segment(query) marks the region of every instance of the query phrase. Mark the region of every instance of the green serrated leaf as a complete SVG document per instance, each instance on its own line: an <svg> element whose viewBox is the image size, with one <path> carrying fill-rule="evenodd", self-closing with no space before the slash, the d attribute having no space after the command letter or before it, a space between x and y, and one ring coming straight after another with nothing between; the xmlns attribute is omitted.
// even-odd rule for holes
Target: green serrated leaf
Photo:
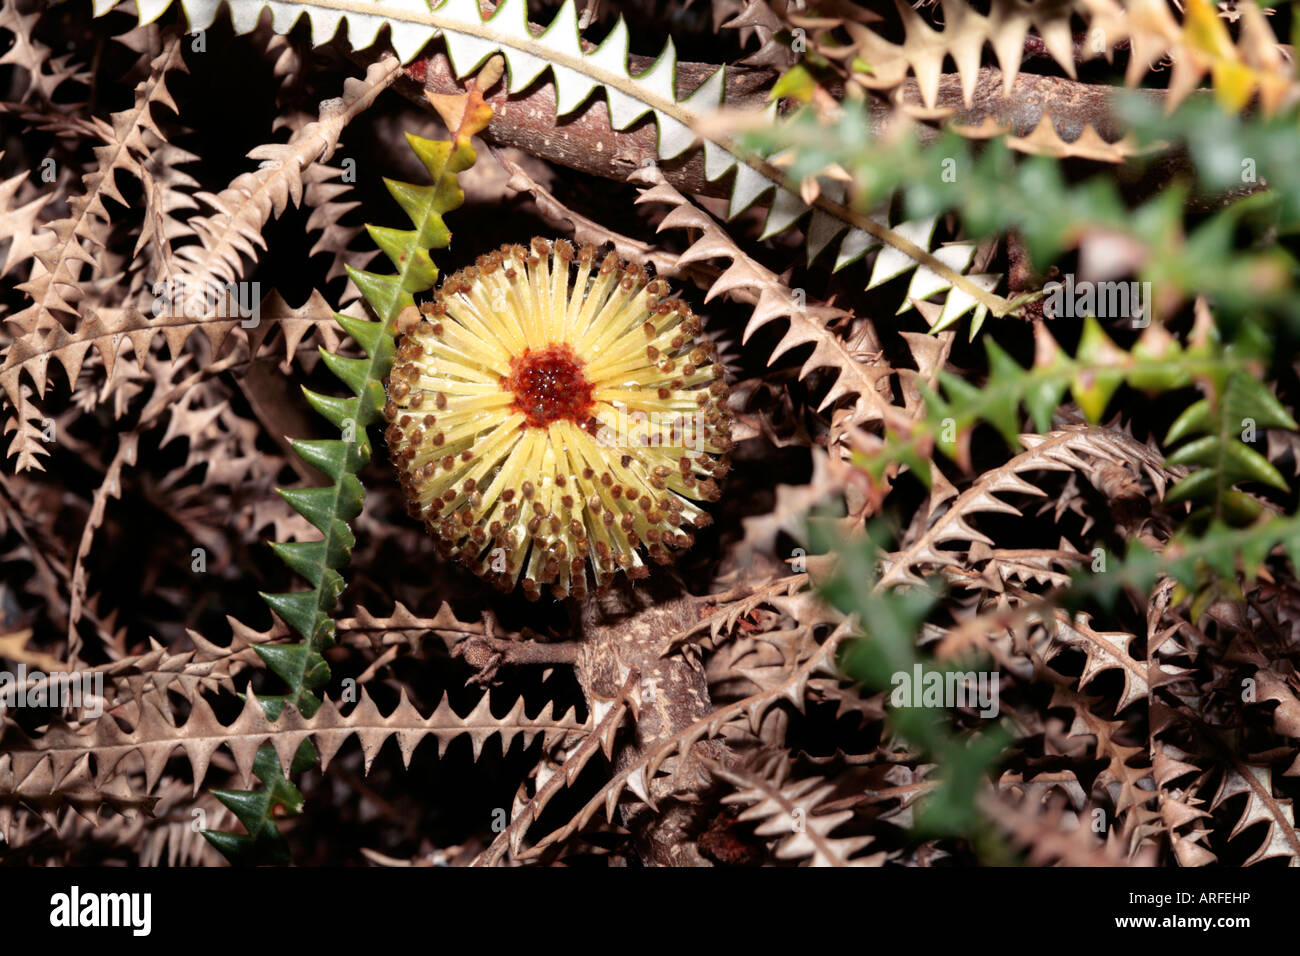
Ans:
<svg viewBox="0 0 1300 956"><path fill-rule="evenodd" d="M292 448L305 462L323 473L336 482L340 479L348 464L348 457L352 447L350 443L339 439L317 440L294 439L290 443Z"/></svg>
<svg viewBox="0 0 1300 956"><path fill-rule="evenodd" d="M304 386L301 391L313 409L341 430L355 430L358 413L358 399L354 396L328 396L313 391Z"/></svg>
<svg viewBox="0 0 1300 956"><path fill-rule="evenodd" d="M414 304L414 295L429 290L438 277L428 249L445 246L451 237L441 217L465 201L455 176L475 162L471 145L439 142L407 134L408 142L429 172L433 182L420 186L388 181L389 191L411 221L411 230L368 226L371 235L397 268L397 275L385 275L349 268L347 272L378 319L372 322L335 313L336 321L363 347L367 358L342 357L322 350L324 364L354 393L350 396L331 396L304 389L304 395L313 408L342 432L342 439L293 441L293 447L306 462L324 473L332 483L328 486L278 490L281 496L323 534L318 541L272 543L277 555L312 587L308 591L260 595L273 612L304 639L300 644L256 646L256 651L268 668L288 685L288 692L258 697L267 716L274 720L289 705L310 716L320 704L315 692L329 682L329 668L320 651L333 643L335 625L328 613L346 585L339 569L345 567L355 540L348 523L361 513L365 492L356 472L371 459L367 427L379 421L385 399L383 382L391 370L395 350L394 327L399 312ZM204 833L232 862L286 861L288 856L272 817L275 806L297 814L302 797L283 775L273 748L263 747L259 750L254 770L267 788L263 791L221 791L219 795L249 831L248 835ZM308 740L295 756L293 772L300 772L316 755Z"/></svg>
<svg viewBox="0 0 1300 956"><path fill-rule="evenodd" d="M317 631L317 620L319 604L319 594L314 591L308 591L272 594L259 591L261 597L275 613L306 640L312 641Z"/></svg>
<svg viewBox="0 0 1300 956"><path fill-rule="evenodd" d="M277 489L278 493L300 514L323 533L330 533L339 503L339 494L335 487L326 486L309 488Z"/></svg>
<svg viewBox="0 0 1300 956"><path fill-rule="evenodd" d="M1211 427L1211 411L1209 399L1201 399L1184 410L1170 427L1164 439L1165 445L1173 445L1194 434L1202 433Z"/></svg>
<svg viewBox="0 0 1300 956"><path fill-rule="evenodd" d="M232 812L254 840L278 837L278 831L271 816L270 809L272 801L270 791L214 790L213 795Z"/></svg>
<svg viewBox="0 0 1300 956"><path fill-rule="evenodd" d="M322 359L333 374L351 389L354 395L360 396L371 381L373 359L369 357L362 359L339 356L322 347L320 351Z"/></svg>
<svg viewBox="0 0 1300 956"><path fill-rule="evenodd" d="M385 326L383 322L370 321L349 316L335 311L334 317L347 334L357 341L368 355L372 357L379 351L381 343L385 340Z"/></svg>
<svg viewBox="0 0 1300 956"><path fill-rule="evenodd" d="M395 315L406 305L414 305L410 292L403 290L400 276L380 275L348 267L348 275L374 310L381 316Z"/></svg>
<svg viewBox="0 0 1300 956"><path fill-rule="evenodd" d="M321 578L325 570L325 560L327 552L327 543L323 540L302 542L271 542L270 547L290 568L303 577L315 588L321 583Z"/></svg>
<svg viewBox="0 0 1300 956"><path fill-rule="evenodd" d="M255 651L271 670L292 686L300 686L314 690L327 684L330 675L327 663L321 655L304 644L285 645L255 644Z"/></svg>

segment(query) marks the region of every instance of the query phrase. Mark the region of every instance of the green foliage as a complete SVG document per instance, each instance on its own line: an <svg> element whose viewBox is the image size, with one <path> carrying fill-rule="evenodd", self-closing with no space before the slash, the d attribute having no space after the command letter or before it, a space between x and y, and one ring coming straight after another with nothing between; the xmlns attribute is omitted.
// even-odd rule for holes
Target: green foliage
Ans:
<svg viewBox="0 0 1300 956"><path fill-rule="evenodd" d="M1203 327L1201 339L1184 347L1156 327L1126 352L1090 317L1073 358L1054 345L1041 347L1034 367L1022 368L989 337L984 340L990 379L980 388L949 372L939 373L940 393L925 390L925 415L906 436L889 431L881 448L869 455L859 455L856 462L878 480L892 461L904 461L927 486L931 475L923 453L930 446L963 463L973 428L980 423L992 424L1013 448L1018 446L1022 406L1039 433L1049 430L1058 407L1068 393L1093 424L1101 420L1116 391L1123 385L1151 393L1173 392L1195 384L1206 396L1188 406L1168 430L1164 444L1179 447L1167 458L1168 464L1190 466L1192 471L1169 490L1164 501L1169 509L1188 501L1198 505L1159 554L1134 541L1123 564L1096 575L1076 575L1073 585L1055 597L1062 605L1079 607L1090 598L1109 606L1124 589L1147 594L1160 575L1172 576L1189 592L1206 595L1210 577L1232 581L1239 574L1252 578L1275 547L1284 546L1295 567L1300 567L1300 518L1283 515L1235 484L1257 484L1289 492L1290 486L1272 463L1253 447L1267 428L1297 429L1297 423L1260 379L1264 347L1245 326L1237 341L1224 347L1211 327Z"/></svg>
<svg viewBox="0 0 1300 956"><path fill-rule="evenodd" d="M1294 110L1267 117L1223 111L1204 98L1192 98L1172 113L1166 113L1154 99L1130 92L1117 99L1117 116L1132 128L1141 149L1163 143L1185 143L1199 184L1205 190L1234 190L1266 184L1275 216L1273 226L1284 234L1294 234L1300 227L1300 166L1295 160L1300 144L1300 126Z"/></svg>
<svg viewBox="0 0 1300 956"><path fill-rule="evenodd" d="M926 673L945 673L952 668L937 663L918 653L915 639L940 596L928 588L880 591L875 588L878 547L870 537L855 543L829 540L820 524L810 521L810 533L815 547L832 549L838 556L834 576L820 589L824 599L843 613L856 615L864 636L847 647L840 663L844 672L873 692L891 692L899 675L910 677L918 666ZM887 725L907 743L920 749L939 765L933 776L939 785L922 799L914 816L918 835L971 837L988 852L996 852L991 833L984 828L976 811L976 792L1012 738L1010 733L998 724L973 735L954 730L946 712L928 707L888 707Z"/></svg>
<svg viewBox="0 0 1300 956"><path fill-rule="evenodd" d="M1101 421L1121 385L1156 395L1198 385L1206 396L1188 407L1167 432L1164 444L1171 446L1187 441L1168 458L1169 465L1190 465L1194 470L1167 494L1168 506L1192 500L1205 505L1191 517L1196 524L1215 519L1238 525L1252 523L1266 511L1259 499L1232 486L1248 481L1286 491L1290 488L1275 467L1251 445L1268 428L1296 429L1297 423L1260 380L1266 349L1246 328L1235 343L1224 346L1212 325L1202 325L1198 339L1184 347L1157 326L1141 337L1128 352L1118 346L1094 318L1086 318L1075 356L1070 356L1043 332L1035 364L1024 369L991 338L984 339L989 375L980 387L947 370L939 372L940 391L925 390L925 416L905 435L890 432L881 450L858 461L878 480L891 461L904 461L928 485L930 474L921 452L935 446L951 459L965 463L972 429L981 422L994 426L1012 447L1018 447L1023 407L1037 432L1047 432L1060 405L1068 394L1092 424Z"/></svg>
<svg viewBox="0 0 1300 956"><path fill-rule="evenodd" d="M1080 608L1089 600L1095 600L1107 607L1113 606L1118 596L1127 589L1141 595L1149 594L1159 577L1167 575L1182 585L1182 594L1207 592L1207 574L1214 574L1219 581L1233 582L1239 577L1249 581L1258 577L1271 553L1280 546L1293 569L1300 569L1300 516L1283 515L1263 518L1249 526L1237 528L1215 521L1198 534L1189 527L1179 529L1158 553L1139 541L1131 542L1123 561L1109 565L1104 572L1094 574L1076 573L1070 586L1053 597L1063 607Z"/></svg>
<svg viewBox="0 0 1300 956"><path fill-rule="evenodd" d="M1039 324L1033 363L1025 368L987 333L984 340L987 374L980 380L940 368L935 389L919 384L925 407L917 421L890 423L879 442L854 460L879 484L901 463L929 486L937 452L969 471L972 435L980 424L990 425L1015 449L1027 420L1039 434L1052 429L1062 405L1069 400L1095 425L1116 409L1123 388L1155 397L1200 392L1160 435L1169 465L1190 470L1167 490L1158 522L1172 531L1159 549L1135 537L1108 566L1075 572L1064 586L1028 600L1041 608L1112 611L1123 593L1141 609L1161 579L1176 581L1171 607L1191 599L1191 621L1220 599L1244 600L1243 587L1263 577L1280 556L1300 568L1300 517L1286 512L1295 490L1263 452L1267 429L1297 429L1297 421L1272 392L1273 352L1300 330L1297 263L1283 241L1300 228L1300 115L1295 108L1271 118L1225 112L1207 98L1195 98L1167 116L1156 101L1134 95L1123 99L1122 113L1141 147L1183 145L1190 171L1133 207L1111 170L1072 182L1059 160L1019 156L1000 138L980 144L949 131L927 146L909 133L876 138L863 105L850 95L830 117L809 104L782 123L744 134L745 147L779 159L793 182L806 182L837 166L851 183L847 193L859 211L877 213L899 198L909 220L955 212L965 242L1010 234L1019 236L1039 272L1095 239L1127 250L1137 280L1152 283L1155 321L1128 348L1116 343L1093 314L1084 315L1081 336L1071 355ZM916 646L925 625L939 617L939 596L930 588L877 592L875 547L835 546L834 578L822 589L827 602L856 617L864 636L843 655L843 671L875 691L888 690L891 678L923 662ZM971 746L934 709L891 707L886 716L896 733L934 758L942 787L928 795L916 818L921 829L980 837L974 795L1009 738L998 729ZM1176 336L1161 323L1195 301L1191 333ZM791 96L815 104L806 75L785 84ZM1014 301L1019 310L1047 289Z"/></svg>
<svg viewBox="0 0 1300 956"><path fill-rule="evenodd" d="M273 747L259 748L253 767L254 774L265 786L259 790L217 790L213 792L219 801L234 813L247 832L243 834L218 831L203 831L206 838L232 862L253 862L280 865L289 863L287 847L274 820L277 810L286 815L299 815L303 802L301 793L285 776ZM314 764L318 757L310 741L304 740L291 763L290 774L300 774Z"/></svg>
<svg viewBox="0 0 1300 956"><path fill-rule="evenodd" d="M271 542L271 546L289 568L306 580L308 590L261 595L273 612L303 639L296 644L256 646L260 659L288 685L285 693L258 697L272 721L288 706L310 717L321 704L316 692L329 682L329 668L321 653L335 642L335 626L330 614L346 584L340 570L347 564L355 541L349 523L361 513L365 492L357 473L372 459L369 427L380 422L386 398L383 383L392 368L397 317L415 304L414 295L432 289L439 275L428 250L446 247L451 237L442 215L459 207L465 198L455 178L476 160L468 141L438 142L407 134L408 143L431 175L431 185L416 185L385 179L386 186L414 226L406 230L367 226L370 235L398 271L388 276L349 268L349 274L377 318L373 322L336 313L335 319L364 352L364 358L346 357L321 349L322 360L352 394L332 397L303 388L306 399L317 412L340 431L341 438L293 441L296 453L330 480L328 486L278 490L282 497L321 533L321 539L305 542ZM234 864L286 862L287 850L273 816L277 806L292 815L300 811L301 795L284 777L273 748L260 748L255 771L267 789L252 791L221 791L215 795L238 816L248 834L204 833ZM313 763L317 757L310 741L303 742L290 773Z"/></svg>
<svg viewBox="0 0 1300 956"><path fill-rule="evenodd" d="M1287 493L1291 489L1282 475L1252 444L1262 439L1264 428L1296 429L1298 424L1257 375L1273 344L1257 340L1258 325L1244 325L1238 341L1225 348L1215 340L1208 343L1211 353L1223 356L1202 374L1207 396L1187 407L1165 434L1164 444L1169 447L1181 444L1167 458L1168 464L1192 466L1196 469L1168 492L1166 504L1194 501L1205 505L1192 514L1193 523L1215 520L1241 525L1258 520L1267 510L1258 499L1231 486L1239 482L1255 482ZM1248 355L1255 361L1234 361Z"/></svg>
<svg viewBox="0 0 1300 956"><path fill-rule="evenodd" d="M1013 447L1018 445L1022 404L1038 432L1050 430L1057 409L1068 393L1091 423L1100 421L1117 389L1124 384L1148 392L1168 392L1191 385L1201 376L1242 367L1236 356L1228 354L1211 344L1184 348L1168 337L1156 344L1154 334L1127 353L1113 342L1095 318L1087 318L1075 356L1071 356L1049 339L1044 339L1044 349L1033 366L1024 369L991 338L984 341L989 369L989 382L979 388L947 370L938 373L942 394L928 393L926 423L938 436L938 446L951 457L957 456L957 440L981 420L994 426ZM949 421L956 424L954 439L944 439L941 424Z"/></svg>
<svg viewBox="0 0 1300 956"><path fill-rule="evenodd" d="M744 134L743 145L765 156L781 153L790 177L797 182L836 164L849 174L858 206L867 211L901 193L909 219L956 211L970 236L986 236L1015 232L1023 238L1035 265L1043 269L1090 232L1101 230L1140 249L1138 279L1152 282L1167 301L1199 294L1210 296L1218 309L1234 315L1272 311L1300 325L1300 304L1293 294L1298 264L1276 242L1240 245L1239 230L1262 239L1277 232L1292 233L1300 222L1300 177L1294 160L1300 141L1296 110L1266 121L1222 113L1213 104L1189 103L1165 119L1157 107L1134 96L1125 99L1127 114L1141 143L1186 142L1198 185L1208 190L1248 187L1266 179L1270 188L1239 199L1194 222L1187 213L1190 184L1174 184L1134 209L1127 207L1113 174L1104 172L1078 183L1068 183L1060 162L1042 155L1020 160L1000 137L976 149L969 140L949 130L927 147L910 134L882 140L873 136L865 105L846 99L838 116L828 121L806 106L781 124Z"/></svg>
<svg viewBox="0 0 1300 956"><path fill-rule="evenodd" d="M1137 280L1150 282L1167 299L1206 295L1233 314L1269 309L1300 322L1293 291L1297 263L1277 245L1259 250L1237 249L1236 236L1239 227L1268 228L1262 222L1277 201L1267 193L1234 201L1201 222L1186 221L1187 189L1174 185L1131 210L1125 205L1113 176L1100 175L1078 184L1067 183L1059 162L1042 156L1018 162L1001 141L991 143L979 158L972 157L968 142L950 134L916 161L938 168L945 159L953 159L958 170L954 182L943 183L937 175L914 180L906 189L906 206L911 215L931 215L956 210L968 230L983 236L1013 231L1023 237L1035 267L1044 268L1088 233L1105 232L1111 241L1122 238L1141 250Z"/></svg>

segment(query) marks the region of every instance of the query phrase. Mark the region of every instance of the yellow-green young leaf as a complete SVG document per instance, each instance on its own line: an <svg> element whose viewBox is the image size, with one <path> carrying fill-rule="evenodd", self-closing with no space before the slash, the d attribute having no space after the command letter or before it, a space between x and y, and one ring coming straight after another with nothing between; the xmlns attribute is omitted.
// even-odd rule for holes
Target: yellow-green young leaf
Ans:
<svg viewBox="0 0 1300 956"><path fill-rule="evenodd" d="M330 370L353 391L354 395L359 395L364 391L369 380L370 364L370 358L363 359L344 357L330 352L322 347L320 351L322 359ZM341 424L325 414L335 425Z"/></svg>
<svg viewBox="0 0 1300 956"><path fill-rule="evenodd" d="M1127 382L1133 388L1152 393L1168 392L1192 383L1192 377L1180 360L1185 357L1183 350L1177 341L1167 334L1163 335L1144 334L1134 345L1131 351L1133 362L1127 376Z"/></svg>
<svg viewBox="0 0 1300 956"><path fill-rule="evenodd" d="M769 99L778 100L785 97L789 97L805 103L810 101L817 87L817 83L808 70L802 65L796 65L786 72L773 87L769 95Z"/></svg>
<svg viewBox="0 0 1300 956"><path fill-rule="evenodd" d="M334 317L347 334L359 343L368 355L373 356L379 350L384 332L384 327L383 323L356 318L335 312Z"/></svg>
<svg viewBox="0 0 1300 956"><path fill-rule="evenodd" d="M1123 373L1111 370L1103 371L1085 368L1074 375L1071 385L1072 396L1090 423L1095 424L1100 421L1111 398L1123 381Z"/></svg>
<svg viewBox="0 0 1300 956"><path fill-rule="evenodd" d="M990 338L985 343L989 366L989 382L983 392L983 417L997 428L1010 445L1015 446L1020 429L1020 385L1027 376L1024 370L999 346Z"/></svg>
<svg viewBox="0 0 1300 956"><path fill-rule="evenodd" d="M1072 395L1089 421L1095 423L1100 420L1111 398L1124 380L1124 367L1128 362L1128 355L1109 338L1095 318L1089 317L1085 321L1076 359L1076 371L1072 379L1071 388Z"/></svg>
<svg viewBox="0 0 1300 956"><path fill-rule="evenodd" d="M350 396L346 397L323 395L305 387L301 389L308 402L317 412L338 428L345 428L348 422L355 422L357 411L357 398Z"/></svg>
<svg viewBox="0 0 1300 956"><path fill-rule="evenodd" d="M1050 429L1055 412L1068 385L1063 379L1053 379L1049 378L1029 387L1024 394L1024 402L1036 430L1044 433Z"/></svg>
<svg viewBox="0 0 1300 956"><path fill-rule="evenodd" d="M1217 598L1214 588L1204 588L1197 593L1192 602L1189 615L1191 623L1195 625L1199 624L1205 612Z"/></svg>

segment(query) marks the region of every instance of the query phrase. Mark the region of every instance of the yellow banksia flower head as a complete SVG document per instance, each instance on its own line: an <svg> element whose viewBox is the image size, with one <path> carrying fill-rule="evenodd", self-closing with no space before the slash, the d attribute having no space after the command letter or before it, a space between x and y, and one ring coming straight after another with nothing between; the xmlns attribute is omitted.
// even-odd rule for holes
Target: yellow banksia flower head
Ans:
<svg viewBox="0 0 1300 956"><path fill-rule="evenodd" d="M536 600L546 583L557 598L587 594L589 565L596 585L604 588L620 568L632 579L649 575L644 556L662 564L695 542L691 531L712 521L696 502L717 500L731 445L727 389L713 343L702 337L702 323L663 281L592 247L534 239L529 246L505 246L446 279L413 328L401 338L387 387L386 437L412 516L423 520L445 558L457 559L505 591L521 582L525 595Z"/></svg>

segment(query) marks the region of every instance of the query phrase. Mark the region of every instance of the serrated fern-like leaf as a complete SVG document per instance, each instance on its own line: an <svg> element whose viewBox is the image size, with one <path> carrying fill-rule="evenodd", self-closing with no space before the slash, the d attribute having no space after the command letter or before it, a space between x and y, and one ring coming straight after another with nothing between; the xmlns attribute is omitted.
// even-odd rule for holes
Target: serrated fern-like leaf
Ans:
<svg viewBox="0 0 1300 956"><path fill-rule="evenodd" d="M918 10L897 1L898 19L872 16L885 24L881 31L850 19L792 14L793 24L809 28L811 48L846 65L857 83L883 91L897 88L909 74L915 77L922 103L929 108L936 107L941 74L949 58L955 64L965 104L972 104L984 47L990 47L1003 73L1003 96L1011 96L1022 62L1022 45L1031 28L1056 63L1072 78L1076 76L1076 56L1087 60L1104 54L1109 61L1121 42L1131 49L1126 71L1126 84L1133 87L1162 62L1173 65L1166 98L1175 105L1194 91L1208 73L1219 101L1226 109L1241 110L1257 92L1265 113L1273 110L1294 87L1295 78L1262 11L1250 3L1234 11L1240 23L1235 41L1211 0L1190 0L1176 5L1183 15L1180 23L1165 0L1085 0L1081 2L1024 3L1017 0L993 0L985 14L964 0L942 0L942 30L935 30ZM1075 52L1073 17L1083 20L1088 43ZM886 38L886 33L903 35L899 44Z"/></svg>
<svg viewBox="0 0 1300 956"><path fill-rule="evenodd" d="M203 831L203 836L231 862L254 861L275 864L286 864L290 861L287 849L274 818L277 807L290 816L300 813L303 801L301 792L287 779L273 747L259 748L254 766L254 773L265 786L260 790L215 790L213 795L233 813L247 832L243 834L219 831ZM315 752L310 742L304 741L297 752L290 773L302 772L315 762Z"/></svg>
<svg viewBox="0 0 1300 956"><path fill-rule="evenodd" d="M1256 498L1231 486L1242 481L1258 482L1288 492L1289 486L1279 471L1247 441L1268 428L1296 429L1298 424L1261 381L1240 368L1216 377L1211 394L1188 407L1171 426L1164 443L1171 446L1191 437L1168 457L1169 464L1201 466L1169 490L1166 502L1199 501L1208 503L1196 515L1249 521L1258 518L1265 509Z"/></svg>
<svg viewBox="0 0 1300 956"><path fill-rule="evenodd" d="M430 290L439 277L428 250L446 246L451 238L442 215L460 206L464 197L455 177L474 163L475 153L465 136L453 142L436 142L407 134L408 143L429 172L433 183L419 186L385 179L390 193L407 215L414 228L404 230L367 225L370 235L398 271L390 276L349 268L349 275L377 317L373 322L336 313L335 318L366 354L363 358L346 357L320 349L324 363L352 394L338 397L302 389L309 404L341 432L341 438L292 441L293 447L303 460L325 474L332 483L322 487L278 490L285 501L322 533L319 540L271 543L279 558L309 584L308 590L261 595L272 611L303 639L292 645L258 645L255 649L265 664L289 686L286 692L259 698L269 718L275 720L288 705L310 718L321 705L315 692L329 681L329 670L321 652L335 642L335 625L330 613L346 585L340 570L347 564L355 541L349 524L361 511L365 491L357 475L373 455L368 428L381 420L385 397L383 381L390 372L395 348L395 327L398 314L415 304L414 294ZM268 748L263 755L270 762L265 773L257 772L267 789L252 791L222 791L216 795L248 829L247 835L208 834L208 839L233 862L283 862L286 852L271 814L277 804L294 813L295 791L281 772L280 758ZM294 762L313 762L317 756L309 741L304 741Z"/></svg>
<svg viewBox="0 0 1300 956"><path fill-rule="evenodd" d="M1094 598L1107 608L1125 588L1148 595L1160 575L1167 575L1191 592L1199 585L1202 570L1207 568L1222 578L1232 579L1238 574L1252 581L1274 550L1280 548L1293 569L1300 568L1300 516L1277 515L1263 518L1248 526L1236 528L1214 520L1199 536L1184 528L1174 535L1160 551L1154 551L1138 540L1131 543L1121 563L1109 565L1105 573L1078 576L1060 598L1065 607L1082 608L1088 598Z"/></svg>
<svg viewBox="0 0 1300 956"><path fill-rule="evenodd" d="M451 237L441 215L459 206L464 197L454 178L475 160L471 147L407 136L409 144L432 175L433 184L421 186L386 180L390 192L406 212L414 228L407 230L367 226L372 237L398 270L393 276L352 269L348 272L377 317L374 322L335 313L337 321L365 352L365 358L349 358L320 349L324 363L352 392L344 397L302 390L312 407L342 433L339 439L297 440L292 445L302 459L324 473L333 483L323 487L279 490L287 502L323 534L319 541L277 542L272 545L281 559L311 585L308 591L262 595L272 610L303 638L301 645L259 646L258 652L269 667L289 684L289 692L278 698L262 698L273 718L279 706L289 703L310 716L317 703L312 691L329 677L319 653L334 642L334 624L329 613L345 585L340 570L349 558L354 541L348 523L360 513L365 493L356 473L370 461L372 450L368 428L382 420L383 381L391 369L395 345L394 327L399 312L414 304L414 294L431 289L439 276L428 249L445 246Z"/></svg>
<svg viewBox="0 0 1300 956"><path fill-rule="evenodd" d="M1132 210L1112 178L1100 175L1071 184L1059 162L1045 155L1017 162L1005 137L997 137L978 150L951 130L927 146L914 136L872 137L865 107L848 100L838 105L838 118L828 123L810 108L741 136L748 147L780 158L791 180L808 181L833 176L851 181L853 193L861 203L884 201L901 191L907 220L922 227L938 214L957 212L967 235L987 237L1013 232L1022 237L1035 267L1044 270L1062 252L1121 235L1142 253L1133 257L1138 277L1160 289L1158 312L1165 315L1181 302L1201 294L1215 303L1226 318L1263 310L1300 322L1294 301L1294 258L1270 241L1243 250L1233 240L1239 228L1293 230L1300 219L1300 179L1288 157L1295 153L1295 109L1264 122L1225 115L1211 103L1189 102L1170 117L1136 97L1122 100L1121 112L1140 144L1186 142L1192 161L1191 170L1199 186L1218 191L1240 183L1239 156L1249 156L1270 188L1231 202L1209 217L1188 221L1185 186L1167 187ZM933 332L948 327L973 304L962 300L979 276L969 276L953 289L931 326ZM922 261L908 303L943 289L950 276ZM810 251L826 236L815 216L809 230ZM965 256L961 242L936 249L935 256ZM990 310L994 315L1008 314L1037 292ZM892 276L878 264L872 282ZM1231 164L1221 144L1236 143ZM978 310L972 321L972 338L982 318ZM854 251L851 235L840 252ZM982 291L974 299L984 305L988 295Z"/></svg>
<svg viewBox="0 0 1300 956"><path fill-rule="evenodd" d="M824 601L842 612L852 615L861 637L849 645L839 662L844 673L873 691L897 690L896 676L913 674L915 668L942 670L935 662L923 662L915 641L937 601L937 592L924 587L906 589L876 588L879 549L871 537L852 541L838 540L823 527L812 525L813 547L838 554L833 574L819 589ZM950 731L944 722L935 720L933 710L925 707L894 706L888 719L900 737L934 757L939 768L934 778L941 782L918 809L917 825L923 832L974 835L985 828L975 809L974 795L981 779L1011 740L1005 729L994 724L972 738Z"/></svg>
<svg viewBox="0 0 1300 956"><path fill-rule="evenodd" d="M1120 385L1154 393L1174 391L1216 374L1223 376L1249 369L1244 356L1224 351L1214 342L1200 342L1184 347L1160 326L1151 325L1129 352L1114 343L1095 318L1087 318L1075 356L1069 356L1043 328L1033 366L1025 369L992 340L984 340L989 372L987 381L977 386L946 370L938 374L940 389L936 392L919 385L926 398L926 414L905 436L890 432L880 450L861 463L875 476L890 460L902 460L912 465L919 479L929 482L928 468L922 467L922 452L932 446L959 463L967 463L971 435L976 425L987 422L999 431L1013 448L1021 444L1022 406L1038 433L1050 431L1055 413L1068 394L1092 424L1100 421Z"/></svg>
<svg viewBox="0 0 1300 956"><path fill-rule="evenodd" d="M897 225L858 213L829 191L807 204L778 166L718 135L698 136L704 119L723 105L725 67L720 67L691 93L677 97L677 56L671 38L648 71L633 76L628 65L629 31L622 18L596 49L584 51L574 0L566 0L548 26L536 36L529 26L527 0L503 0L484 20L477 0L449 0L434 6L424 0L179 0L193 31L210 26L223 2L229 9L236 34L253 30L263 10L271 11L273 29L286 34L301 17L310 23L313 46L329 41L346 22L350 44L359 50L375 43L382 27L389 27L389 40L403 63L413 58L432 38L442 37L457 76L467 75L494 53L502 54L508 71L508 91L520 92L549 70L556 92L557 118L573 112L598 92L604 92L612 128L623 131L650 113L657 126L658 159L674 159L702 140L706 176L711 182L733 174L728 214L731 219L760 201L769 204L762 238L780 233L811 213L808 238L810 252L840 241L838 268L883 245L888 270L877 269L872 281L921 266L928 294L952 288L944 316L949 322L973 308L1005 315L1010 304L990 292L997 276L965 277L971 250L960 246L929 250L933 221ZM158 18L173 0L138 0L142 23ZM115 7L121 0L96 0L97 15Z"/></svg>
<svg viewBox="0 0 1300 956"><path fill-rule="evenodd" d="M1249 443L1267 428L1296 429L1297 422L1258 379L1258 362L1250 358L1267 346L1245 340L1226 348L1218 341L1208 311L1203 306L1195 341L1183 348L1160 327L1151 326L1128 353L1114 343L1095 319L1087 319L1075 357L1068 356L1042 331L1036 364L1025 370L991 340L986 340L990 380L979 389L956 374L940 372L943 395L927 394L927 416L909 440L886 442L882 460L913 454L931 438L950 457L964 462L972 428L981 421L994 425L1014 448L1024 405L1037 429L1046 432L1061 401L1070 394L1091 423L1100 420L1121 384L1153 393L1169 392L1197 382L1207 395L1189 406L1169 428L1164 445L1181 445L1167 459L1167 465L1196 467L1164 496L1167 505L1190 501L1205 505L1192 516L1199 525L1212 519L1242 526L1256 520L1267 510L1257 498L1232 486L1240 482L1255 482L1287 492L1290 488L1280 472ZM924 481L929 470L916 470ZM869 465L878 474L879 462Z"/></svg>
<svg viewBox="0 0 1300 956"><path fill-rule="evenodd" d="M1244 333L1227 349L1219 341L1208 309L1200 302L1192 341L1183 346L1159 325L1151 325L1127 352L1111 340L1094 317L1086 319L1076 354L1070 357L1041 327L1034 365L1024 369L992 340L985 339L989 379L978 387L957 374L939 373L940 394L925 388L926 414L905 436L890 431L879 449L859 462L876 478L890 461L905 460L927 484L932 474L925 459L932 447L969 468L971 436L977 423L991 424L1012 447L1041 445L1043 437L1018 434L1024 409L1039 432L1046 432L1068 393L1092 424L1101 420L1121 384L1148 393L1167 393L1198 384L1208 393L1178 417L1165 439L1170 445L1201 434L1168 457L1167 464L1200 466L1164 495L1167 504L1198 500L1207 503L1159 554L1134 541L1121 567L1088 577L1076 576L1060 599L1071 607L1092 596L1109 605L1126 586L1145 594L1163 573L1189 589L1197 589L1206 570L1222 578L1253 577L1279 545L1293 563L1300 558L1300 525L1295 517L1274 514L1257 499L1231 486L1247 480L1289 490L1283 475L1245 441L1245 429L1296 428L1295 420L1259 380L1259 355L1268 347ZM964 496L992 510L1012 508L984 495L980 481ZM937 536L926 534L921 556L937 563L949 557L933 548ZM911 578L909 562L900 562L886 574L899 584ZM979 539L970 528L949 532L968 541ZM1013 490L1033 492L1034 487L1016 482Z"/></svg>
<svg viewBox="0 0 1300 956"><path fill-rule="evenodd" d="M709 765L709 772L735 789L721 799L723 803L744 808L737 817L738 822L755 824L754 835L771 840L773 856L778 860L805 861L811 866L851 866L880 865L885 854L859 855L862 850L873 842L874 836L864 835L835 837L830 834L855 816L851 810L821 811L820 807L834 791L834 786L817 777L792 780L789 758L782 754L761 753L746 766L728 768L715 763Z"/></svg>

